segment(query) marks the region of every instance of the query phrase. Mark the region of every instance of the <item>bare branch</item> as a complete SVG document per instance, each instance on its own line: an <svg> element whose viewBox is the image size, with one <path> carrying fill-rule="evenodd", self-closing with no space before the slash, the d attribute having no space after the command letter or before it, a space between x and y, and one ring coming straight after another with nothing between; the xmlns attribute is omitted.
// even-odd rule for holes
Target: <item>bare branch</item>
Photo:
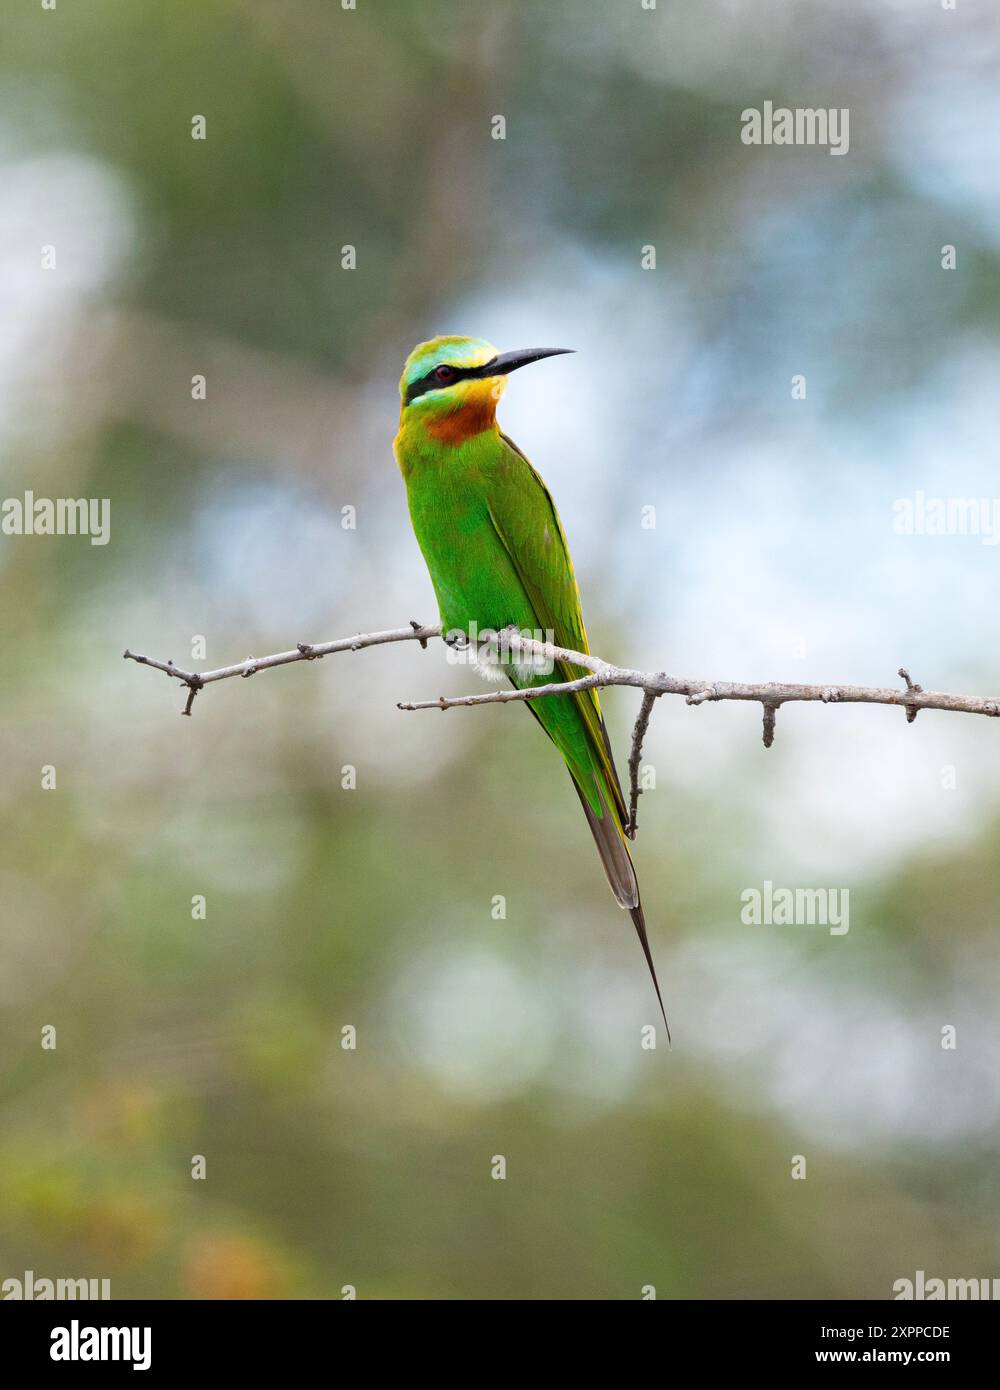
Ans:
<svg viewBox="0 0 1000 1390"><path fill-rule="evenodd" d="M622 686L640 689L652 700L663 695L682 695L690 706L719 701L757 702L764 707L764 741L768 746L773 735L776 710L786 703L803 702L878 704L903 708L910 723L921 708L1000 717L1000 699L930 691L912 682L904 667L900 671L907 688L812 685L793 683L751 683L683 678L614 665L592 655L527 638L508 628L502 635L512 651L587 671L585 676L518 689L501 689L469 695L398 704L401 710L442 709L524 701L598 688ZM189 687L187 714L194 695L209 684L236 676L247 677L278 666L391 643L416 640L425 648L429 639L441 636L441 625L424 626L412 621L408 626L317 644L300 643L295 649L260 658L251 657L238 664L202 673L185 671L170 661L164 662L126 650L124 657L164 672ZM638 761L649 715L645 699L633 736L633 754ZM480 642L496 641L496 635L482 634Z"/></svg>

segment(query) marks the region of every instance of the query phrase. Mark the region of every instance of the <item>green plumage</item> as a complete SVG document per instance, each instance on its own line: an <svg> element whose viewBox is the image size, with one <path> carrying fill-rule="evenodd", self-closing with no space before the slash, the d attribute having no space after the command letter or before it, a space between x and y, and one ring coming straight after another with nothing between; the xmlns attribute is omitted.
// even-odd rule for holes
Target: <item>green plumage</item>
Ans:
<svg viewBox="0 0 1000 1390"><path fill-rule="evenodd" d="M411 521L434 586L444 632L508 628L549 635L556 645L588 653L579 592L563 528L546 485L522 453L496 426L494 413L505 375L489 376L492 370L507 372L492 346L479 340L446 338L419 346L408 361L402 384L404 404L395 449L406 484ZM528 707L566 762L596 841L609 882L620 905L631 912L655 982L636 881L624 834L627 814L596 690L527 701ZM509 666L505 668L515 686L571 680L587 672L560 662L551 676ZM439 382L441 372L466 375Z"/></svg>
<svg viewBox="0 0 1000 1390"><path fill-rule="evenodd" d="M509 627L553 633L553 641L574 650L587 650L578 592L563 532L546 488L529 464L499 432L487 432L448 450L447 457L424 455L408 477L408 499L414 530L428 566L445 631ZM552 697L533 702L530 707L565 758L595 813L601 807L593 779L602 770L593 730L600 714L591 691L575 697ZM531 684L586 674L578 668L552 676L536 676Z"/></svg>

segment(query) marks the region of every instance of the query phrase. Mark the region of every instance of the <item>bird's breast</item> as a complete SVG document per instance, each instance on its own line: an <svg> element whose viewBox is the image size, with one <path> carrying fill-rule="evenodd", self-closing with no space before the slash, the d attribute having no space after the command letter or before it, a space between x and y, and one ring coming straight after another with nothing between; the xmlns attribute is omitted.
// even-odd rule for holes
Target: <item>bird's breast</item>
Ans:
<svg viewBox="0 0 1000 1390"><path fill-rule="evenodd" d="M458 409L429 419L425 427L427 433L435 442L448 446L461 446L495 426L496 403L491 397L477 393Z"/></svg>

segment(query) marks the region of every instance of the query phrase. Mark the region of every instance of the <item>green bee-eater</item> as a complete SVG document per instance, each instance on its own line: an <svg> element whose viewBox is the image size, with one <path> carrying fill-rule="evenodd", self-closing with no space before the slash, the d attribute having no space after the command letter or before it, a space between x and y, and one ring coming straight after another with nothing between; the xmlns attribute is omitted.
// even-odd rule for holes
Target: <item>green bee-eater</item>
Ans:
<svg viewBox="0 0 1000 1390"><path fill-rule="evenodd" d="M567 349L541 349L499 353L488 341L458 336L440 336L417 346L407 359L400 385L402 407L394 451L406 484L411 521L432 579L445 635L514 627L530 636L542 632L558 646L588 654L580 597L565 534L549 491L526 457L496 424L496 406L511 371ZM575 785L618 905L631 913L663 1012L663 1005L648 942L638 886L625 837L627 811L596 689L525 702L563 757ZM558 662L554 678L509 662L503 668L515 687L585 676L583 669Z"/></svg>

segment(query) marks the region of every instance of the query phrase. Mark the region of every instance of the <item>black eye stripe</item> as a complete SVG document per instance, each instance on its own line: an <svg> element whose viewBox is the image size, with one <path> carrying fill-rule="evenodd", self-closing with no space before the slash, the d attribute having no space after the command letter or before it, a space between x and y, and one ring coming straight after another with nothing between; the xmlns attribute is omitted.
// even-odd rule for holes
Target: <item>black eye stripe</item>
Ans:
<svg viewBox="0 0 1000 1390"><path fill-rule="evenodd" d="M439 364L423 377L412 383L407 389L405 403L409 404L430 390L437 389L454 384L462 380L481 378L488 375L488 370L497 359L493 358L481 367L460 367L453 364ZM437 366L448 365L453 374L447 382L441 382L436 376Z"/></svg>

